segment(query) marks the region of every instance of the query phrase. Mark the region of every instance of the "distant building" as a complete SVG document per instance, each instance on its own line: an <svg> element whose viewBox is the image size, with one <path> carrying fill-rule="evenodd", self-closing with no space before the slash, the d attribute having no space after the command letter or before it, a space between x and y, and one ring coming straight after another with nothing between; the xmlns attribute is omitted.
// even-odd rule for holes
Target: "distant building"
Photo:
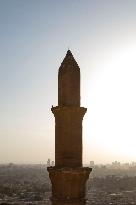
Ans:
<svg viewBox="0 0 136 205"><path fill-rule="evenodd" d="M136 166L136 162L132 162L131 165L133 167L135 167Z"/></svg>
<svg viewBox="0 0 136 205"><path fill-rule="evenodd" d="M47 167L50 167L51 165L51 160L49 158L47 161Z"/></svg>
<svg viewBox="0 0 136 205"><path fill-rule="evenodd" d="M94 165L94 161L90 161L90 167L93 168L95 164Z"/></svg>
<svg viewBox="0 0 136 205"><path fill-rule="evenodd" d="M112 162L112 167L116 169L120 168L121 165L120 162L116 161L114 162Z"/></svg>
<svg viewBox="0 0 136 205"><path fill-rule="evenodd" d="M124 169L129 169L130 165L129 163L123 163L122 166Z"/></svg>
<svg viewBox="0 0 136 205"><path fill-rule="evenodd" d="M51 166L54 166L55 164L53 160L51 163Z"/></svg>

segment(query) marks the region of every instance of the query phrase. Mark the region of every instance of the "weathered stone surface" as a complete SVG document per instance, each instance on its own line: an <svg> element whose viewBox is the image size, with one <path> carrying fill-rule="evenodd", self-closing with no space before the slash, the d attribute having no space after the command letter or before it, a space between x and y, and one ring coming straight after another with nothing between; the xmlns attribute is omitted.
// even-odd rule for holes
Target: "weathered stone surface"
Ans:
<svg viewBox="0 0 136 205"><path fill-rule="evenodd" d="M82 165L82 123L83 117L87 109L82 107L64 107L56 106L58 107L54 107L51 109L55 117L55 166L58 167L81 167Z"/></svg>
<svg viewBox="0 0 136 205"><path fill-rule="evenodd" d="M52 202L53 200L55 205L58 203L66 204L68 203L83 204L85 203L85 194L86 190L85 185L90 173L92 169L87 167L77 168L63 168L49 167L48 169L50 178L52 183Z"/></svg>

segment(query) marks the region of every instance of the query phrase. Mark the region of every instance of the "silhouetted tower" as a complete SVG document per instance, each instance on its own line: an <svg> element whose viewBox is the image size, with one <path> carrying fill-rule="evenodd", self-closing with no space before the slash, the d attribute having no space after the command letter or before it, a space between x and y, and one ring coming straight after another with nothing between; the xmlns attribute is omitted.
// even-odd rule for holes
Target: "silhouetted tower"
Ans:
<svg viewBox="0 0 136 205"><path fill-rule="evenodd" d="M80 106L80 69L72 54L69 49L59 69L58 78L58 106L50 108L55 116L55 167L48 167L49 174L52 184L52 205L85 205L85 185L90 173L92 169L87 167L82 167L82 122L84 115L87 110L86 108Z"/></svg>

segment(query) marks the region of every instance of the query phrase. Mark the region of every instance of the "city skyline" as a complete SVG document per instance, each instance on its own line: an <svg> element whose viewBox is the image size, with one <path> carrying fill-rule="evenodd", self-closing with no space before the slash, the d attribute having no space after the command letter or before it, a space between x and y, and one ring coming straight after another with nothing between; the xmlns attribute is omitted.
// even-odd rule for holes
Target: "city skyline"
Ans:
<svg viewBox="0 0 136 205"><path fill-rule="evenodd" d="M0 68L1 72L0 79L0 143L0 163L37 163L44 162L49 158L54 159L54 119L51 112L51 106L57 104L57 75L58 69L69 47L81 69L81 95L82 97L81 106L88 108L87 113L84 119L83 128L83 164L92 161L99 163L108 163L116 160L122 162L127 162L136 161L136 152L135 148L136 138L136 81L136 62L135 58L136 48L136 2L132 0L128 1L110 1L106 0L100 1L66 1L59 0L56 2L40 0L21 1L13 0L12 2L8 1L0 1L0 17L1 31L0 42L1 46L0 57Z"/></svg>

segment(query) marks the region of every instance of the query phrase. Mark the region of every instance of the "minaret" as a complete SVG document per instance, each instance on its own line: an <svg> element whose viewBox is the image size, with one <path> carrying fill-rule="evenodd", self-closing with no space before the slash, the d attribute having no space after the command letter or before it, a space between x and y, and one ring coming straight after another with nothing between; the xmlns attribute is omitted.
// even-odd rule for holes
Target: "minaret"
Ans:
<svg viewBox="0 0 136 205"><path fill-rule="evenodd" d="M85 185L91 171L91 168L86 167L82 167L82 122L84 115L87 110L86 108L80 106L80 69L72 54L69 49L59 69L58 78L58 106L50 108L55 118L55 167L48 167L49 176L51 180L52 186L52 195L51 199L52 201L52 205L85 205Z"/></svg>

